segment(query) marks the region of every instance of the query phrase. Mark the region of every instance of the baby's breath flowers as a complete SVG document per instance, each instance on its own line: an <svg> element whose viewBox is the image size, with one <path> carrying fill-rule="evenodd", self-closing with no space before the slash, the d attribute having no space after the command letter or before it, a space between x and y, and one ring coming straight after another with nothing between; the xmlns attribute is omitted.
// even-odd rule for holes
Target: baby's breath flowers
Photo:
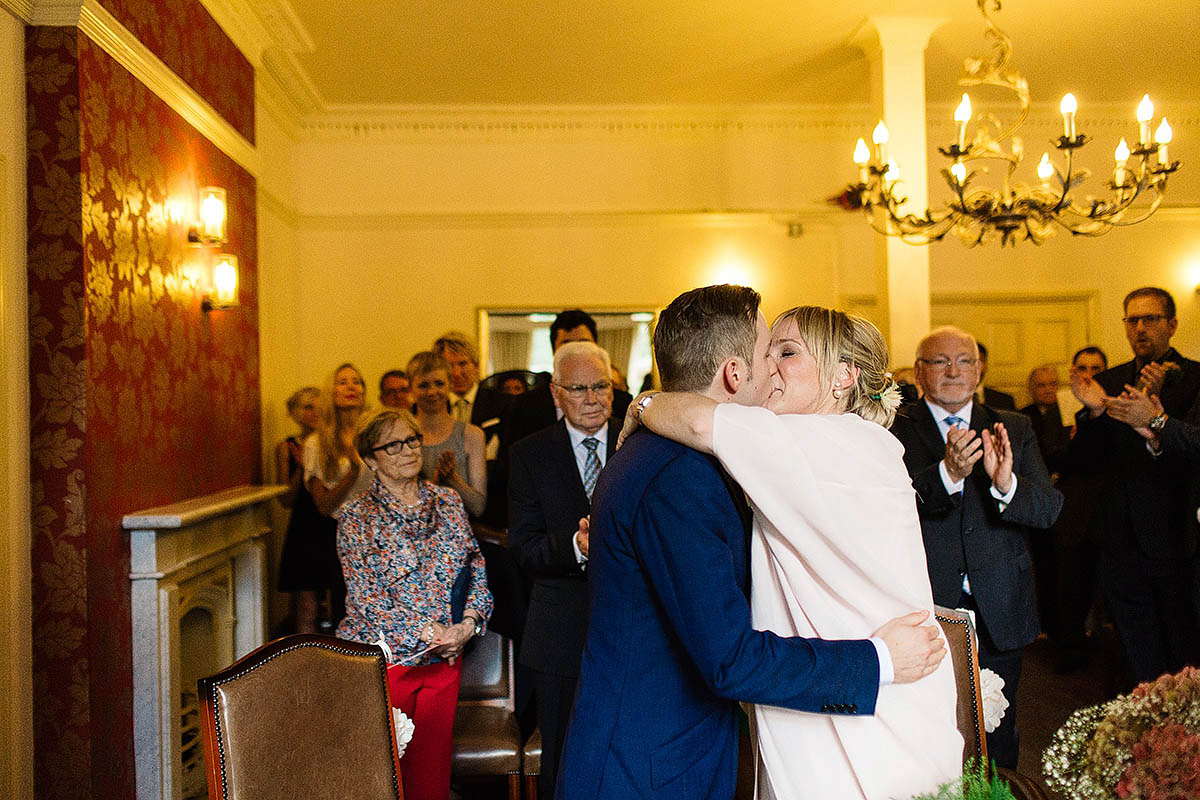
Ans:
<svg viewBox="0 0 1200 800"><path fill-rule="evenodd" d="M1155 681L1141 684L1128 695L1075 712L1060 729L1043 755L1043 767L1049 786L1075 800L1110 800L1115 796L1124 800L1169 800L1200 797L1200 672L1189 666L1176 675L1164 675Z"/></svg>

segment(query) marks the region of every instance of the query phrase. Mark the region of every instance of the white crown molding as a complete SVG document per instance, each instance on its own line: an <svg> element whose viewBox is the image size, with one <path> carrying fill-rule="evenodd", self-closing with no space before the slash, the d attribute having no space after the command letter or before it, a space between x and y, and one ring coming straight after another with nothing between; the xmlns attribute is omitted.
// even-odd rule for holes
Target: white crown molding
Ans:
<svg viewBox="0 0 1200 800"><path fill-rule="evenodd" d="M289 52L311 52L315 47L313 40L289 2L283 0L200 0L204 6L239 49L256 68L262 66L264 54L274 47Z"/></svg>
<svg viewBox="0 0 1200 800"><path fill-rule="evenodd" d="M327 105L316 86L293 53L285 50L273 49L263 53L262 68L280 88L281 95L287 99L287 103L296 110L294 123L299 124L304 115L325 112Z"/></svg>
<svg viewBox="0 0 1200 800"><path fill-rule="evenodd" d="M0 8L10 13L16 18L28 24L32 18L34 5L33 0L0 0Z"/></svg>
<svg viewBox="0 0 1200 800"><path fill-rule="evenodd" d="M259 172L259 158L255 147L218 113L193 89L160 60L95 0L84 0L77 23L80 30L219 149L254 176Z"/></svg>

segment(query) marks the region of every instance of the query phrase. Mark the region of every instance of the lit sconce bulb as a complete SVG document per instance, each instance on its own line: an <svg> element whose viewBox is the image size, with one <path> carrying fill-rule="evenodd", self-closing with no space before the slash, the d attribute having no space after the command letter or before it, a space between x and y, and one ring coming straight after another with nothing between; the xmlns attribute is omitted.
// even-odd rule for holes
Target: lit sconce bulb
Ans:
<svg viewBox="0 0 1200 800"><path fill-rule="evenodd" d="M1114 182L1118 187L1123 185L1125 176L1125 168L1129 157L1131 153L1125 139L1121 138L1114 152L1114 157L1116 165L1115 169Z"/></svg>
<svg viewBox="0 0 1200 800"><path fill-rule="evenodd" d="M882 119L874 129L872 135L873 142L876 147L876 159L879 163L883 164L887 163L886 153L889 136L888 131Z"/></svg>
<svg viewBox="0 0 1200 800"><path fill-rule="evenodd" d="M226 211L226 195L225 190L218 187L208 187L200 190L199 218L199 234L205 240L211 242L222 242L226 241L225 229L227 216Z"/></svg>
<svg viewBox="0 0 1200 800"><path fill-rule="evenodd" d="M1037 167L1037 174L1039 178L1043 183L1047 183L1054 174L1054 168L1049 159L1048 153L1044 153Z"/></svg>
<svg viewBox="0 0 1200 800"><path fill-rule="evenodd" d="M859 173L860 183L867 184L868 172L867 166L870 155L867 145L863 139L859 138L854 149L853 160L858 165Z"/></svg>
<svg viewBox="0 0 1200 800"><path fill-rule="evenodd" d="M958 146L960 150L965 149L966 131L967 124L970 120L972 112L971 103L968 95L964 93L960 103L954 113L954 119L958 126Z"/></svg>
<svg viewBox="0 0 1200 800"><path fill-rule="evenodd" d="M1139 143L1146 146L1150 141L1150 125L1153 115L1153 105L1147 93L1143 97L1137 108L1136 116L1139 123Z"/></svg>
<svg viewBox="0 0 1200 800"><path fill-rule="evenodd" d="M1161 165L1169 164L1167 152L1167 144L1172 140L1173 132L1166 118L1164 117L1155 132L1155 142L1158 146L1158 160Z"/></svg>
<svg viewBox="0 0 1200 800"><path fill-rule="evenodd" d="M214 264L212 278L212 296L206 299L205 310L216 309L225 309L236 305L236 297L238 281L237 257L230 254L220 254Z"/></svg>
<svg viewBox="0 0 1200 800"><path fill-rule="evenodd" d="M1064 136L1069 140L1074 140L1076 137L1076 114L1078 106L1076 99L1072 93L1068 92L1062 98L1060 104L1060 111L1063 117L1064 127Z"/></svg>
<svg viewBox="0 0 1200 800"><path fill-rule="evenodd" d="M965 165L960 161L956 161L950 168L950 172L960 186L963 185L966 179L966 172Z"/></svg>

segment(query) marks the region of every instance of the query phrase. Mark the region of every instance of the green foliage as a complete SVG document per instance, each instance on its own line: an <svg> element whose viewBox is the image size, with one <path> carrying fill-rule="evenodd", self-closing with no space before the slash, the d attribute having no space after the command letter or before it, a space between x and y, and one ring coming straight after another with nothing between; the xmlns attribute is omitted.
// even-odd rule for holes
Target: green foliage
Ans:
<svg viewBox="0 0 1200 800"><path fill-rule="evenodd" d="M1014 795L1006 782L993 769L990 774L986 766L972 759L968 763L961 779L953 780L941 785L935 793L919 795L911 800L1015 800Z"/></svg>

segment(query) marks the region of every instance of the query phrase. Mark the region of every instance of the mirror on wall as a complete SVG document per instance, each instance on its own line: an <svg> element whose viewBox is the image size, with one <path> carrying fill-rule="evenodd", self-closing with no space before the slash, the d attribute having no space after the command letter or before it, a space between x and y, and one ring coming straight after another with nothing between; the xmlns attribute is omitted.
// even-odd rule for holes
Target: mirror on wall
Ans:
<svg viewBox="0 0 1200 800"><path fill-rule="evenodd" d="M528 370L535 373L552 372L553 362L549 329L559 309L531 308L509 309L493 308L479 310L482 373L491 375L512 370ZM658 314L656 309L625 309L596 311L587 309L597 323L598 343L608 351L613 363L624 377L631 393L636 395L653 370L651 335Z"/></svg>

